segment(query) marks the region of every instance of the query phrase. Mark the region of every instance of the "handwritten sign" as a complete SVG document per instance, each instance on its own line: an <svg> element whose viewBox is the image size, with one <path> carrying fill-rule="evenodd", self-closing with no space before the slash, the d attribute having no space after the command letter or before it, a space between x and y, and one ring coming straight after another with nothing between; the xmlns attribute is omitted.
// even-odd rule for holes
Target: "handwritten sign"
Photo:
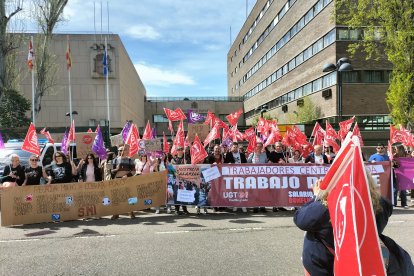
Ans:
<svg viewBox="0 0 414 276"><path fill-rule="evenodd" d="M48 185L13 187L2 189L1 211L1 226L27 224L54 221L64 221L90 217L98 217L124 213L141 210L165 204L166 196L165 190L167 175L167 171L154 173L143 176L136 176L123 179L116 179L107 181L86 183L53 184Z"/></svg>
<svg viewBox="0 0 414 276"><path fill-rule="evenodd" d="M203 176L206 182L208 182L215 179L220 177L221 175L219 171L217 166L213 166L213 167L206 169L202 171Z"/></svg>
<svg viewBox="0 0 414 276"><path fill-rule="evenodd" d="M111 145L114 146L119 146L124 144L124 141L122 135L123 134L120 134L116 135L110 136Z"/></svg>
<svg viewBox="0 0 414 276"><path fill-rule="evenodd" d="M194 183L199 187L201 182L200 168L199 166L187 165L178 165L176 166L175 167L178 180L179 179L187 181Z"/></svg>
<svg viewBox="0 0 414 276"><path fill-rule="evenodd" d="M201 124L188 124L188 136L189 142L193 142L196 134L197 134L201 141L205 141L204 140L207 136L209 133L210 129L209 125Z"/></svg>
<svg viewBox="0 0 414 276"><path fill-rule="evenodd" d="M178 190L177 193L177 201L184 202L193 202L195 199L195 191L191 190Z"/></svg>
<svg viewBox="0 0 414 276"><path fill-rule="evenodd" d="M152 139L150 140L140 140L139 143L139 148L147 153L151 152L162 151L161 140L159 139Z"/></svg>

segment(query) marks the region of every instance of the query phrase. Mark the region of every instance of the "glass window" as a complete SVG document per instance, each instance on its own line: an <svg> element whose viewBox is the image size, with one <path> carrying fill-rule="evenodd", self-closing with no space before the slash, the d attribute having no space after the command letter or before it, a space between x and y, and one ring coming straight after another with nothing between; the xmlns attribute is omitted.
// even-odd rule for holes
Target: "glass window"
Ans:
<svg viewBox="0 0 414 276"><path fill-rule="evenodd" d="M301 53L295 58L296 60L296 66L298 66L303 63L303 53Z"/></svg>
<svg viewBox="0 0 414 276"><path fill-rule="evenodd" d="M294 92L289 92L287 95L287 99L288 97L287 101L289 102L293 100L294 100Z"/></svg>
<svg viewBox="0 0 414 276"><path fill-rule="evenodd" d="M361 39L361 30L357 29L355 30L350 30L350 32L349 36L350 40L356 41Z"/></svg>
<svg viewBox="0 0 414 276"><path fill-rule="evenodd" d="M283 45L282 44L282 40L279 40L276 45L276 50L278 51Z"/></svg>
<svg viewBox="0 0 414 276"><path fill-rule="evenodd" d="M276 81L276 72L272 74L271 79L272 84L275 80Z"/></svg>
<svg viewBox="0 0 414 276"><path fill-rule="evenodd" d="M383 71L362 71L362 81L365 83L382 83L383 81Z"/></svg>
<svg viewBox="0 0 414 276"><path fill-rule="evenodd" d="M313 80L312 86L313 84L312 91L313 92L314 92L318 91L322 89L322 79L320 78L318 79L314 81Z"/></svg>
<svg viewBox="0 0 414 276"><path fill-rule="evenodd" d="M297 24L298 28L297 28L299 32L304 26L306 24L304 22L304 18L302 17L298 22Z"/></svg>
<svg viewBox="0 0 414 276"><path fill-rule="evenodd" d="M163 114L155 114L154 113L153 118L154 123L158 123L169 122L168 118Z"/></svg>
<svg viewBox="0 0 414 276"><path fill-rule="evenodd" d="M303 89L304 88L300 87L296 89L295 92L295 99L301 98L303 95Z"/></svg>
<svg viewBox="0 0 414 276"><path fill-rule="evenodd" d="M268 51L266 55L266 59L269 60L270 59L272 55L271 51Z"/></svg>
<svg viewBox="0 0 414 276"><path fill-rule="evenodd" d="M281 103L281 97L279 97L275 99L275 106L279 106Z"/></svg>
<svg viewBox="0 0 414 276"><path fill-rule="evenodd" d="M273 25L277 25L279 21L279 16L276 16L274 20L273 21Z"/></svg>
<svg viewBox="0 0 414 276"><path fill-rule="evenodd" d="M293 59L289 62L289 71L293 70L296 66L295 63L295 58Z"/></svg>
<svg viewBox="0 0 414 276"><path fill-rule="evenodd" d="M349 33L348 29L338 29L338 40L349 40Z"/></svg>
<svg viewBox="0 0 414 276"><path fill-rule="evenodd" d="M324 47L326 47L335 41L335 29L331 30L324 38Z"/></svg>
<svg viewBox="0 0 414 276"><path fill-rule="evenodd" d="M312 93L312 83L310 83L306 84L303 88L303 96L304 96L308 95Z"/></svg>
<svg viewBox="0 0 414 276"><path fill-rule="evenodd" d="M358 71L353 71L351 72L342 72L342 78L344 83L357 83L358 81Z"/></svg>
<svg viewBox="0 0 414 276"><path fill-rule="evenodd" d="M315 4L314 9L315 16L317 14L322 10L323 6L323 0L319 0L317 4Z"/></svg>
<svg viewBox="0 0 414 276"><path fill-rule="evenodd" d="M281 78L282 74L282 69L278 69L276 73L277 77L277 79Z"/></svg>
<svg viewBox="0 0 414 276"><path fill-rule="evenodd" d="M310 9L306 15L305 14L304 21L305 26L313 17L313 9L311 9L311 11Z"/></svg>
<svg viewBox="0 0 414 276"><path fill-rule="evenodd" d="M287 102L287 94L286 94L282 96L282 104L288 103Z"/></svg>
<svg viewBox="0 0 414 276"><path fill-rule="evenodd" d="M291 29L290 31L291 33L291 37L293 37L298 31L298 27L296 23Z"/></svg>
<svg viewBox="0 0 414 276"><path fill-rule="evenodd" d="M304 61L305 61L311 57L312 57L312 46L309 47L305 50L303 55L304 57Z"/></svg>
<svg viewBox="0 0 414 276"><path fill-rule="evenodd" d="M326 88L332 86L336 84L336 72L337 71L333 72L323 77L323 88Z"/></svg>
<svg viewBox="0 0 414 276"><path fill-rule="evenodd" d="M313 46L313 55L314 55L320 52L323 48L323 39L321 39L317 41Z"/></svg>

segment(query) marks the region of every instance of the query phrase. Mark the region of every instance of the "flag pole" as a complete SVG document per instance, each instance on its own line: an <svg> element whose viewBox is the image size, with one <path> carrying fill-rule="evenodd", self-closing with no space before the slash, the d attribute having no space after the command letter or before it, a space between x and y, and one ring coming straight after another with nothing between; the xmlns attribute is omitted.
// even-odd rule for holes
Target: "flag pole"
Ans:
<svg viewBox="0 0 414 276"><path fill-rule="evenodd" d="M103 66L106 66L106 89L107 107L107 112L108 130L108 139L110 136L110 115L109 96L109 65L108 56L107 41L107 37L105 37L105 53L104 53L106 57L105 56L106 64Z"/></svg>
<svg viewBox="0 0 414 276"><path fill-rule="evenodd" d="M34 71L32 67L31 72L32 90L32 120L34 126L35 124L35 86L34 75ZM31 42L33 48L33 36L31 36Z"/></svg>
<svg viewBox="0 0 414 276"><path fill-rule="evenodd" d="M67 57L67 63L68 77L68 81L69 99L69 104L70 120L71 125L73 120L72 107L72 100L71 83L71 59L70 61L71 57L69 42L69 36L67 36L67 48L68 46L67 52L68 50Z"/></svg>

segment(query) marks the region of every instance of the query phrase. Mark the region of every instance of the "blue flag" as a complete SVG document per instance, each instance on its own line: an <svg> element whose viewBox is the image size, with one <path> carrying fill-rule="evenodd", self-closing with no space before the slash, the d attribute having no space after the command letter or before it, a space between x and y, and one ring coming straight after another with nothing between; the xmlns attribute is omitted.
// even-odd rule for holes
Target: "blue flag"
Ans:
<svg viewBox="0 0 414 276"><path fill-rule="evenodd" d="M103 61L102 59L103 69L103 75L106 76L108 72L108 67L107 69L108 65L107 56L107 51L105 48L105 51L103 55Z"/></svg>
<svg viewBox="0 0 414 276"><path fill-rule="evenodd" d="M106 149L104 144L103 137L102 133L100 129L100 127L98 124L97 130L97 134L93 143L92 147L92 151L98 155L101 160L106 159L107 157Z"/></svg>

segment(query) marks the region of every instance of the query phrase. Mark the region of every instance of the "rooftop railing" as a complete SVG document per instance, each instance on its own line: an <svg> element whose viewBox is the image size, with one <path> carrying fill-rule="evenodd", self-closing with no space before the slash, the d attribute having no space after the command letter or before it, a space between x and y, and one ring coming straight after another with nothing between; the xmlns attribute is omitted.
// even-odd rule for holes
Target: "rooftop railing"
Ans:
<svg viewBox="0 0 414 276"><path fill-rule="evenodd" d="M147 97L145 102L158 102L179 101L212 101L231 102L242 102L244 98L240 97Z"/></svg>

